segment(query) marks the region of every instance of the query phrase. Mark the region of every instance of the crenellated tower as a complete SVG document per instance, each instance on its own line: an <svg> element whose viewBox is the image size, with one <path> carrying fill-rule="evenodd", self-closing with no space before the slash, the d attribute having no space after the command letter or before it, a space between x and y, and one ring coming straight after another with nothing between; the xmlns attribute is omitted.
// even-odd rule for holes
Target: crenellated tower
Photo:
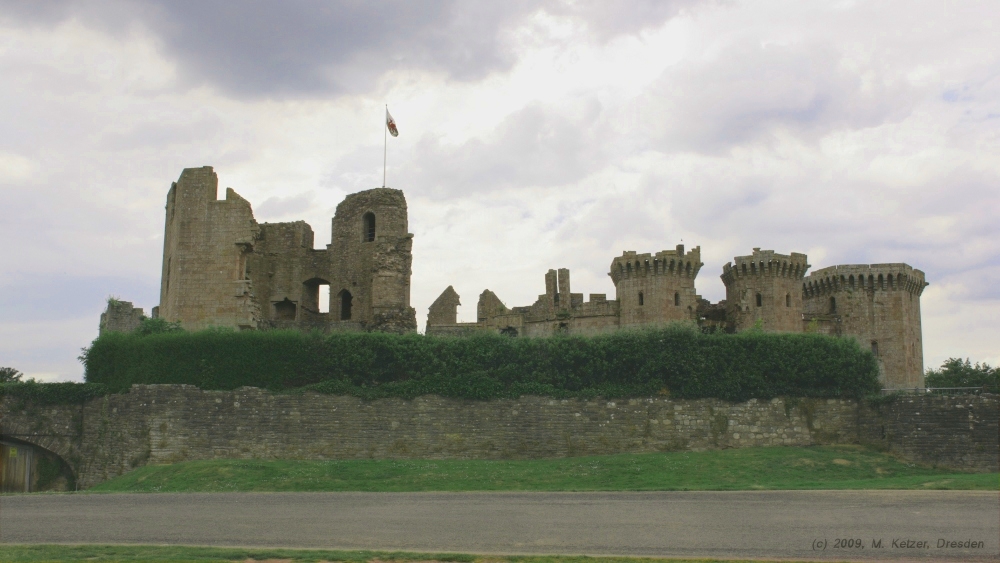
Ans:
<svg viewBox="0 0 1000 563"><path fill-rule="evenodd" d="M853 337L865 348L870 348L878 360L883 384L888 388L923 387L923 364L920 298L927 283L923 272L903 263L831 266L813 272L801 283L804 305L803 322L806 330Z"/></svg>
<svg viewBox="0 0 1000 563"><path fill-rule="evenodd" d="M778 254L773 251L754 248L751 255L735 257L733 262L725 264L721 278L726 287L726 309L731 328L738 332L753 327L760 321L764 330L786 332L801 332L802 326L803 296L800 285L809 266L806 254L793 252L789 255Z"/></svg>
<svg viewBox="0 0 1000 563"><path fill-rule="evenodd" d="M699 297L695 289L695 279L703 264L700 259L700 246L685 253L684 245L678 245L674 250L664 250L655 254L627 251L613 260L609 274L615 284L617 297L620 304L620 323L622 327L678 321L695 320Z"/></svg>

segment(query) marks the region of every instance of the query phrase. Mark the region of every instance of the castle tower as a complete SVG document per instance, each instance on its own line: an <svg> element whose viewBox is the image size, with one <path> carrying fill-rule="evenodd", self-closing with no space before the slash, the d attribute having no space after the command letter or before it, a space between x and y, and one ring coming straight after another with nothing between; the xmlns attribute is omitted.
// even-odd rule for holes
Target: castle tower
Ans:
<svg viewBox="0 0 1000 563"><path fill-rule="evenodd" d="M801 316L803 309L801 284L806 271L809 267L806 254L794 253L787 255L778 254L773 251L754 248L752 255L735 257L733 262L727 263L723 268L722 280L726 287L726 298L727 316L737 332L751 328L760 320L765 331L802 332Z"/></svg>
<svg viewBox="0 0 1000 563"><path fill-rule="evenodd" d="M332 222L332 239L329 252L331 264L330 312L339 319L362 323L367 329L400 332L416 330L415 312L410 305L410 290L412 234L408 233L407 206L402 191L388 188L376 188L347 196L338 206Z"/></svg>
<svg viewBox="0 0 1000 563"><path fill-rule="evenodd" d="M837 335L849 336L858 340L862 347L870 348L879 362L882 381L886 388L923 387L923 363L920 297L927 284L924 272L902 263L865 265L838 265L817 270L805 279L802 286L805 313L803 319L806 329Z"/></svg>
<svg viewBox="0 0 1000 563"><path fill-rule="evenodd" d="M700 246L686 253L683 245L677 245L676 250L665 250L652 255L648 253L638 254L633 251L627 251L612 261L609 275L616 286L617 299L620 303L620 327L690 320L695 320L699 297L695 290L694 281L703 264L700 260Z"/></svg>
<svg viewBox="0 0 1000 563"><path fill-rule="evenodd" d="M180 322L184 329L194 330L215 326L256 328L260 318L260 310L252 296L251 285L246 272L248 257L253 250L259 230L249 203L228 187L225 200L217 200L218 178L211 167L184 169L178 181L172 184L167 197L160 302L157 315L171 322Z"/></svg>

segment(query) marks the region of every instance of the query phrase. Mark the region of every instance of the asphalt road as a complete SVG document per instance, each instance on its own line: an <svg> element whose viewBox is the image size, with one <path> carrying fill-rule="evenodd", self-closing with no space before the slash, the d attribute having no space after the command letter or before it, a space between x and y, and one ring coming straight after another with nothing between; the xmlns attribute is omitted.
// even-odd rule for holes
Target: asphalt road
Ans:
<svg viewBox="0 0 1000 563"><path fill-rule="evenodd" d="M539 493L250 493L13 495L0 497L0 541L7 543L121 543L398 550L479 553L534 553L824 559L908 559L927 560L996 559L1000 549L1000 499L997 492L945 491L769 491L763 492ZM937 548L938 540L983 542L983 548ZM862 547L836 548L837 539L859 539Z"/></svg>

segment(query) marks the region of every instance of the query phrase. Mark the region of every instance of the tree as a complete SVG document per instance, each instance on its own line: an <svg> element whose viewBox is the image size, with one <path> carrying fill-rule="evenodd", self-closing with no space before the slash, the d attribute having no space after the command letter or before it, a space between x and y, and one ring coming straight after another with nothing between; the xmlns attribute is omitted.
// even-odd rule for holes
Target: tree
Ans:
<svg viewBox="0 0 1000 563"><path fill-rule="evenodd" d="M11 367L0 367L0 383L4 383L21 382L22 380L23 374L16 369Z"/></svg>
<svg viewBox="0 0 1000 563"><path fill-rule="evenodd" d="M936 370L932 369L927 370L925 382L928 387L986 387L995 392L1000 388L1000 367L994 368L985 363L972 364L970 359L950 358L942 364L941 368Z"/></svg>

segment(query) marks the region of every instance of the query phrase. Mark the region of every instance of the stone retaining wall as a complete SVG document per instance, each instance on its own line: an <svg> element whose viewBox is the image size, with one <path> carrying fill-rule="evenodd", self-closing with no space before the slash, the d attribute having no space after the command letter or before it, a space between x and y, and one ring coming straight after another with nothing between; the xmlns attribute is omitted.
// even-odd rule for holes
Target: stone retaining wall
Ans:
<svg viewBox="0 0 1000 563"><path fill-rule="evenodd" d="M997 397L904 399L875 408L849 400L779 399L734 404L715 399L675 400L660 397L614 401L560 400L538 397L482 402L427 396L412 400L386 399L368 402L352 397L315 394L287 395L247 387L233 391L205 391L186 385L135 385L129 393L98 398L81 405L36 408L6 397L0 404L0 434L47 447L69 462L82 489L146 464L217 458L310 459L392 458L516 459L759 446L870 443L918 461L969 470L996 471Z"/></svg>

